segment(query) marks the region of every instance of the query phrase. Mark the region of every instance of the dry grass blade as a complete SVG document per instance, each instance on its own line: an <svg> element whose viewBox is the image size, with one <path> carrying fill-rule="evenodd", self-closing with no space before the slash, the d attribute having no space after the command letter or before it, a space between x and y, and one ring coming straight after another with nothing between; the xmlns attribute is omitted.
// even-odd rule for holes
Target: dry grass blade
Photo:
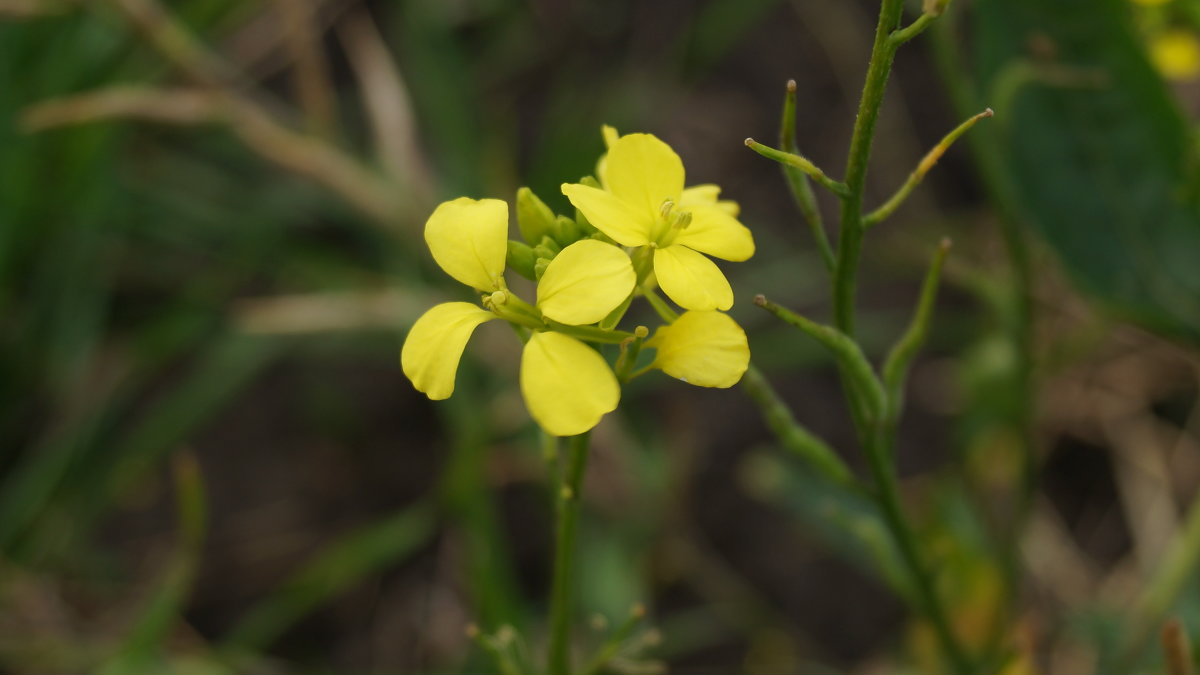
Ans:
<svg viewBox="0 0 1200 675"><path fill-rule="evenodd" d="M259 108L227 94L192 90L162 90L122 87L48 101L29 107L21 117L25 130L40 131L56 127L118 119L136 119L175 124L225 123L249 147L263 157L292 172L310 179L336 193L368 217L385 226L398 229L407 221L403 204L393 196L397 190L385 179L331 145L285 127Z"/></svg>
<svg viewBox="0 0 1200 675"><path fill-rule="evenodd" d="M329 137L336 125L336 110L328 63L325 58L321 42L322 38L316 15L317 8L313 0L274 0L283 24L283 38L293 66L293 85L309 131L319 136Z"/></svg>
<svg viewBox="0 0 1200 675"><path fill-rule="evenodd" d="M337 33L349 59L352 70L359 83L373 136L374 144L383 165L420 197L431 193L431 181L427 167L418 145L415 117L407 86L378 29L368 12L359 9L337 25Z"/></svg>

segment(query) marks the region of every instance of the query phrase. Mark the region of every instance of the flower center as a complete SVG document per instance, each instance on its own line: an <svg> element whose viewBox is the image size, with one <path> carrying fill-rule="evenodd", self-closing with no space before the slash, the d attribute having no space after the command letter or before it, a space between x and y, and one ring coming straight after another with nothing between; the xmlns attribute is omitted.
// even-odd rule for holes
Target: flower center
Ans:
<svg viewBox="0 0 1200 675"><path fill-rule="evenodd" d="M660 248L664 248L671 245L680 232L688 227L692 220L692 214L688 211L680 209L672 200L664 200L659 211L659 216L651 233L651 240L653 245Z"/></svg>

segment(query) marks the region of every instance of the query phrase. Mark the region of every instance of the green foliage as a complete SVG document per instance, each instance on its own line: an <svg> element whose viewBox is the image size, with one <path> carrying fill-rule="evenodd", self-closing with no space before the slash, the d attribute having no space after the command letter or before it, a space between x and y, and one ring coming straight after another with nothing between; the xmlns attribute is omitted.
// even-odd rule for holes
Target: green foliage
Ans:
<svg viewBox="0 0 1200 675"><path fill-rule="evenodd" d="M1197 200L1197 159L1195 139L1165 84L1149 64L1131 29L1129 4L1120 0L981 0L972 10L976 66L982 95L997 111L997 124L982 133L995 133L1007 176L1014 189L1012 204L1050 245L1077 283L1087 292L1120 314L1158 330L1193 342L1200 339L1200 204Z"/></svg>

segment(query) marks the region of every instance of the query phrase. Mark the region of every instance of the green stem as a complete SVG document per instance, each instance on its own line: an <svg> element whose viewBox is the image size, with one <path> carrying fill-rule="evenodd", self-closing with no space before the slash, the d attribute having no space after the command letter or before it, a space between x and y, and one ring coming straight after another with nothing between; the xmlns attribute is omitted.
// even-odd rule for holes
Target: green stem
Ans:
<svg viewBox="0 0 1200 675"><path fill-rule="evenodd" d="M935 254L925 278L915 312L909 327L893 347L885 361L882 370L883 380L889 403L889 409L885 419L890 433L894 433L895 427L903 406L904 388L909 368L918 351L926 339L938 290L941 273L950 245L949 239L943 239Z"/></svg>
<svg viewBox="0 0 1200 675"><path fill-rule="evenodd" d="M849 486L854 483L854 476L843 461L828 445L797 422L790 409L779 397L777 393L756 366L751 364L744 375L740 385L757 404L768 426L775 434L784 448L797 454L821 474L835 484Z"/></svg>
<svg viewBox="0 0 1200 675"><path fill-rule="evenodd" d="M573 577L575 544L579 515L582 484L588 456L590 432L568 438L566 447L565 470L560 473L556 509L556 535L550 608L550 636L548 648L547 665L549 675L571 675L570 653L570 630L573 600L574 581Z"/></svg>
<svg viewBox="0 0 1200 675"><path fill-rule="evenodd" d="M905 565L908 569L924 613L932 624L944 653L957 673L968 675L976 671L950 628L950 622L934 587L931 575L920 558L915 537L904 516L894 470L890 459L891 453L886 431L881 424L871 435L866 447L870 468L877 487L877 499L886 522L894 537Z"/></svg>
<svg viewBox="0 0 1200 675"><path fill-rule="evenodd" d="M894 48L900 46L921 34L926 29L937 19L939 15L924 13L910 25L901 29L897 29L889 36L888 40Z"/></svg>
<svg viewBox="0 0 1200 675"><path fill-rule="evenodd" d="M618 330L611 330L590 326L571 326L546 319L545 324L556 332L571 336L584 341L606 344L619 344L635 337L634 333Z"/></svg>
<svg viewBox="0 0 1200 675"><path fill-rule="evenodd" d="M862 205L869 159L877 121L896 51L907 35L901 30L899 38L892 36L902 17L903 0L882 0L872 51L849 151L845 181L848 193L842 201L837 259L833 290L835 325L841 334L852 341L855 331L855 307L857 272L865 229L862 216ZM878 417L868 424L862 424L862 415L855 415L859 434L863 441L878 491L878 499L887 524L895 539L923 606L923 612L932 623L943 651L956 672L966 674L974 672L974 668L950 628L946 613L935 591L933 582L918 553L915 538L903 515L894 470L890 460L892 439L886 421ZM843 365L843 377L854 388L856 378ZM848 396L853 406L855 396Z"/></svg>
<svg viewBox="0 0 1200 675"><path fill-rule="evenodd" d="M647 300L662 319L668 323L672 323L677 320L679 315L661 298L653 288L642 287L641 293Z"/></svg>
<svg viewBox="0 0 1200 675"><path fill-rule="evenodd" d="M768 300L761 294L754 298L755 304L765 309L787 323L796 327L820 343L830 351L852 386L852 403L859 400L865 407L866 416L856 417L856 424L871 424L882 419L887 407L887 397L882 384L856 342L835 328L817 323L778 305Z"/></svg>
<svg viewBox="0 0 1200 675"><path fill-rule="evenodd" d="M836 268L833 289L835 325L848 336L854 336L854 312L858 263L860 258L864 228L862 222L862 203L868 162L876 123L897 47L888 37L899 23L903 9L903 0L883 0L881 8L869 66L851 142L845 180L847 195L842 201Z"/></svg>

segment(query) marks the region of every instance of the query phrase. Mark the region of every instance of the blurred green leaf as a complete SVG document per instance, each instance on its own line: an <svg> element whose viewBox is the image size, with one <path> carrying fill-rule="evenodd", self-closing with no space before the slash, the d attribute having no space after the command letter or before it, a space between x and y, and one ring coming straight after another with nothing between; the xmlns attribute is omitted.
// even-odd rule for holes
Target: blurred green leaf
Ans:
<svg viewBox="0 0 1200 675"><path fill-rule="evenodd" d="M973 5L974 50L985 103L997 108L996 126L977 132L998 134L997 150L1014 188L1014 207L1044 238L1080 287L1114 312L1170 335L1200 342L1200 217L1194 187L1196 175L1195 143L1162 78L1152 69L1132 31L1128 3L1120 0L981 0Z"/></svg>
<svg viewBox="0 0 1200 675"><path fill-rule="evenodd" d="M775 453L761 452L750 456L744 468L743 477L748 489L758 497L773 503L799 518L808 530L812 531L837 553L866 572L875 576L908 601L915 603L908 576L893 537L887 528L875 503L865 494L836 485L811 473L798 463L783 461Z"/></svg>
<svg viewBox="0 0 1200 675"><path fill-rule="evenodd" d="M238 651L264 649L294 623L321 604L369 575L393 565L422 546L434 532L434 516L426 504L419 504L383 520L364 527L339 542L333 542L311 561L296 572L272 595L250 610L230 632L224 644Z"/></svg>

